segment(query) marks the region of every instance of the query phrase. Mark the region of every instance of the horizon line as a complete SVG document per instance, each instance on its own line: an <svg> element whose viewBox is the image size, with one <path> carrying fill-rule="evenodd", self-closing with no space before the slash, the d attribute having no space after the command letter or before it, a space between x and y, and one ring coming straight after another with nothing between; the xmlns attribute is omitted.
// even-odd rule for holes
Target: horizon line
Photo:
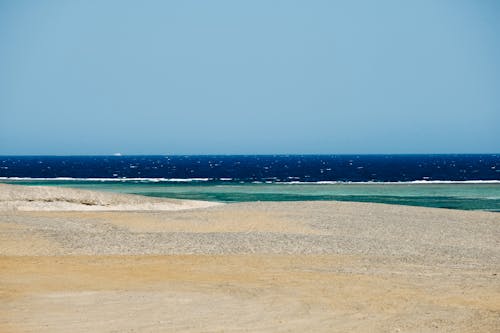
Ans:
<svg viewBox="0 0 500 333"><path fill-rule="evenodd" d="M0 157L101 157L121 157L144 156L350 156L357 155L361 156L380 155L459 155L499 155L500 152L485 152L463 153L447 152L445 153L245 153L207 153L183 154L179 153L171 154L125 154L120 153L104 154L0 154Z"/></svg>

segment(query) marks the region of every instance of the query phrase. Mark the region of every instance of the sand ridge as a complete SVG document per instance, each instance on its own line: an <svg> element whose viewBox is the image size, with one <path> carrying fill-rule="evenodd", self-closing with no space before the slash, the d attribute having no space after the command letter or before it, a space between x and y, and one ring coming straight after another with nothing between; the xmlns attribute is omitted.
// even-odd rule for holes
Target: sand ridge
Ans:
<svg viewBox="0 0 500 333"><path fill-rule="evenodd" d="M219 205L221 203L203 201L156 198L127 194L120 194L78 189L47 186L20 186L4 184L0 184L0 211L4 210L27 211L139 211L144 210L171 211L187 209L204 208Z"/></svg>

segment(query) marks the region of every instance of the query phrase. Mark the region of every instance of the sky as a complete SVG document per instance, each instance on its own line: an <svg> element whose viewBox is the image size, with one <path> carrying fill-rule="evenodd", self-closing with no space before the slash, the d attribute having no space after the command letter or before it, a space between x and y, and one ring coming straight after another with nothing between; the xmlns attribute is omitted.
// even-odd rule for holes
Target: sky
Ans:
<svg viewBox="0 0 500 333"><path fill-rule="evenodd" d="M247 1L138 1L104 0L72 1L0 0L0 155L162 154L336 154L411 153L500 153L500 0L298 1L257 0Z"/></svg>

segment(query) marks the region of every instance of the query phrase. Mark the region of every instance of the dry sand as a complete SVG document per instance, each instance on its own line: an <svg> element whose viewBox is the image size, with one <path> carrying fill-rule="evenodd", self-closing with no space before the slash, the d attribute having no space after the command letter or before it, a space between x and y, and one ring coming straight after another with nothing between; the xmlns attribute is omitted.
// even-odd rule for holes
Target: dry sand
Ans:
<svg viewBox="0 0 500 333"><path fill-rule="evenodd" d="M161 203L170 205L170 211L90 211L88 207L100 210L104 207L124 205L133 210L133 200L142 207L156 199L53 188L21 189L4 185L0 189L0 279L0 332L500 332L500 214L361 203L323 202L238 203L204 208L204 204L174 200ZM85 204L87 211L67 211L66 202L80 202L83 196L93 204Z"/></svg>
<svg viewBox="0 0 500 333"><path fill-rule="evenodd" d="M139 211L148 210L167 211L211 207L219 204L213 202L156 198L125 194L119 194L67 188L40 186L20 186L0 184L0 210L31 211L132 211Z"/></svg>

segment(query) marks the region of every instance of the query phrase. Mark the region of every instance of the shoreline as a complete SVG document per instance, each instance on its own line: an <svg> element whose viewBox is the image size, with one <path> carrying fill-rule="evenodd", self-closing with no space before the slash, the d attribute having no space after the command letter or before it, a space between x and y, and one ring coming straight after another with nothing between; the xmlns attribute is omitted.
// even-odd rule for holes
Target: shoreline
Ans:
<svg viewBox="0 0 500 333"><path fill-rule="evenodd" d="M263 183L255 184L251 183L237 184L229 182L214 183L208 182L165 182L109 181L49 181L22 181L12 182L11 186L36 189L38 185L54 189L79 189L92 190L101 193L131 194L148 196L148 201L141 197L145 205L141 210L151 210L155 207L147 207L146 202L153 203L156 197L162 200L193 200L199 202L194 206L208 206L207 202L218 203L273 201L279 202L296 201L325 201L368 202L423 207L430 207L478 211L500 212L500 184L492 183L456 183L452 184L438 183L413 184L401 183L377 183L361 184L357 183L331 184L300 183L292 184L275 183L269 184ZM73 207L73 210L90 210L92 206L97 209L99 205L82 205L79 207ZM58 202L71 195L61 192ZM112 210L129 210L133 208L116 207ZM134 204L139 203L136 199Z"/></svg>

